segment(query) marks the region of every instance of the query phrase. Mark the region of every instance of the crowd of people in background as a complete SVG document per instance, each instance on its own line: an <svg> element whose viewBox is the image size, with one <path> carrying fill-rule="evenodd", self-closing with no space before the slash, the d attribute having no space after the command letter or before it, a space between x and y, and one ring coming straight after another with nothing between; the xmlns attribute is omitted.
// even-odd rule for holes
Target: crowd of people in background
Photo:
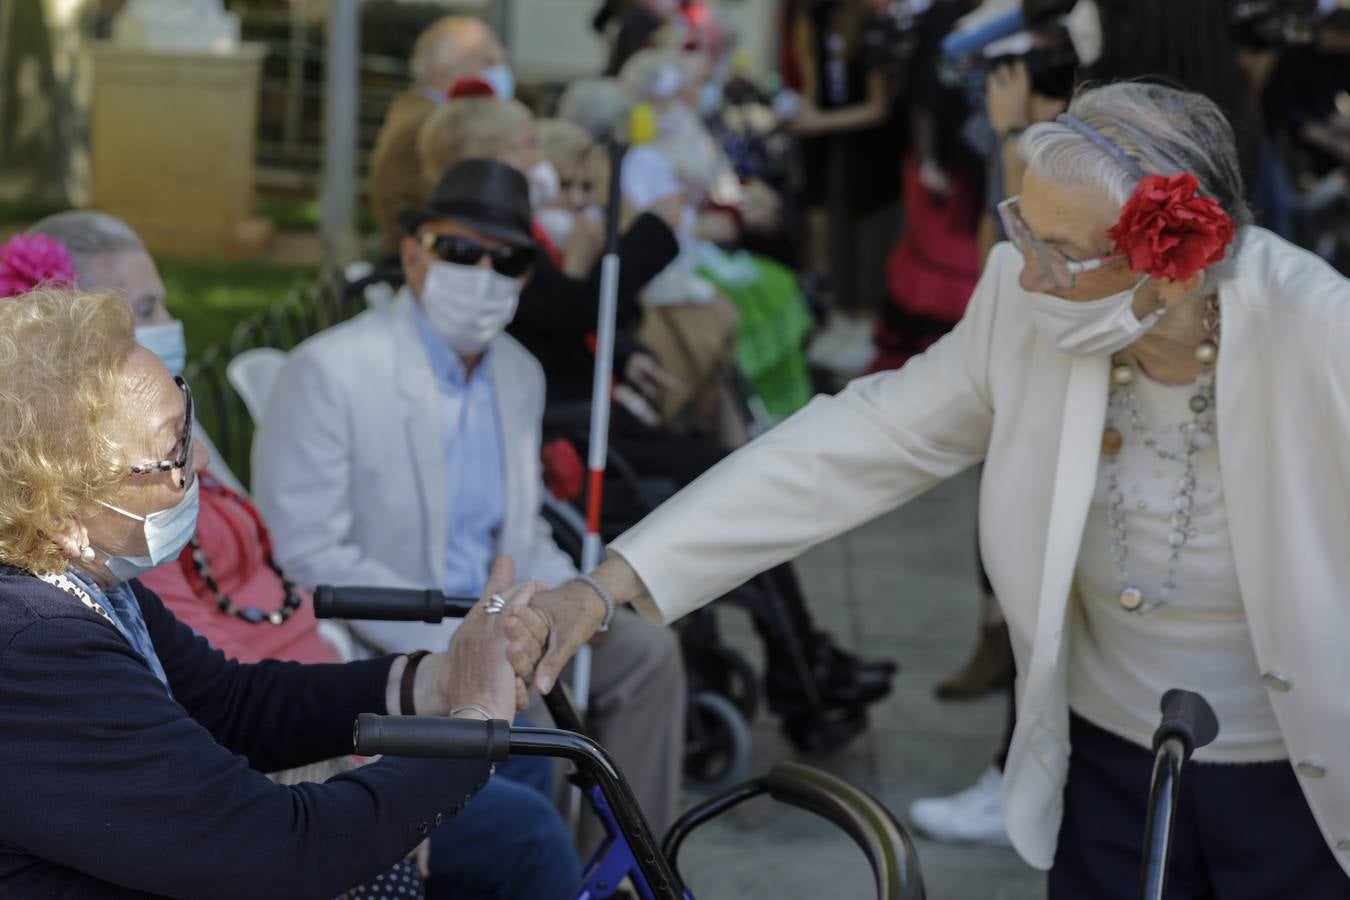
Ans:
<svg viewBox="0 0 1350 900"><path fill-rule="evenodd" d="M411 623L318 624L308 593L319 583L439 589L453 596L487 596L505 589L493 559L512 556L518 576L554 588L576 579L579 564L542 514L549 501L576 502L579 487L557 487L546 445L560 435L571 441L591 399L603 262L610 233L620 262L610 445L643 489L606 491L602 530L611 539L760 434L856 376L900 368L960 322L993 246L1010 238L999 210L1022 191L1021 135L1063 114L1083 85L1138 79L1207 96L1232 125L1255 222L1350 271L1350 9L1343 2L1234 4L1225 0L783 0L773 77L755 73L726 20L705 0L605 0L592 22L610 50L594 71L529 107L518 98L510 51L482 20L452 15L429 26L411 47L409 88L390 105L369 161L368 197L378 229L370 257L393 292L369 292L366 312L307 341L289 355L258 426L248 486L236 479L192 415L183 325L171 317L155 262L133 229L107 214L75 210L43 219L0 249L0 293L36 309L25 329L103 359L97 374L46 372L43 391L109 383L116 351L184 425L153 457L169 509L191 500L196 527L157 542L150 523L163 505L122 508L96 490L62 501L88 524L62 547L73 576L53 585L113 622L148 664L133 709L147 729L169 721L179 762L214 740L274 773L274 785L248 779L222 754L200 764L216 798L256 807L237 824L257 853L315 867L337 846L301 814L264 821L283 796L337 809L390 836L351 853L340 872L300 883L295 896L367 882L354 896L389 896L396 879L431 896L541 900L568 895L599 836L589 822L576 843L554 808L560 792L550 767L513 761L482 787L483 772L354 761L330 731L356 711L330 699L337 686L409 709L419 666L453 669L447 643L466 660L490 626ZM594 645L589 722L623 767L657 832L674 820L681 781L689 660L672 632L622 609ZM895 662L859 659L818 626L811 608L832 600L806 594L789 559L752 578L752 617L765 648L765 695L795 746L813 750L818 718L849 723L832 750L867 728L866 710L890 693ZM934 840L1008 845L1000 797L1015 717L1013 653L993 588L980 567L985 606L971 661L937 688L944 700L1007 692L1009 727L994 762L965 792L916 802L910 820ZM89 849L52 842L0 812L0 894L114 883L148 893L193 894L190 865L161 869L120 859L118 840ZM301 713L329 730L274 752L229 715L259 715L274 725L290 712L264 705L211 706L201 692L248 686L233 666L270 660L346 667L346 682L305 681L294 667L249 670L287 682ZM89 509L100 504L142 527L149 545L98 546ZM417 803L412 776L477 796L460 812ZM405 779L393 809L366 809L349 794L354 785L377 792ZM0 584L51 557L5 549ZM416 685L423 703L482 711L481 694L441 696ZM198 735L162 703L165 689L210 725ZM490 708L529 722L548 718L538 699ZM0 499L0 534L35 502ZM62 789L63 813L106 814ZM182 823L153 797L127 808ZM64 410L96 431L101 406ZM192 767L143 772L145 778L191 777ZM89 329L96 318L115 333L105 347ZM27 471L22 465L0 454L5 479ZM35 643L27 662L37 667L53 649ZM129 678L126 672L90 668L87 678ZM506 671L482 695L505 696ZM294 787L324 780L332 796ZM107 295L123 298L130 315L108 308ZM614 144L627 146L621 169L612 166ZM272 878L260 864L239 877Z"/></svg>

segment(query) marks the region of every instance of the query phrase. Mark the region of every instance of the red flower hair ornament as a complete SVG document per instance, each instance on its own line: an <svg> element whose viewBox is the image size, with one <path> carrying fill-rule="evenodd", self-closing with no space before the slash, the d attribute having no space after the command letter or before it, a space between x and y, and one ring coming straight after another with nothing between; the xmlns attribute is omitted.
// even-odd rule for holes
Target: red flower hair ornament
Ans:
<svg viewBox="0 0 1350 900"><path fill-rule="evenodd" d="M68 287L74 285L76 272L70 254L62 244L45 235L14 234L0 249L0 298L13 297L26 293L43 284L49 284Z"/></svg>
<svg viewBox="0 0 1350 900"><path fill-rule="evenodd" d="M1198 195L1198 181L1191 173L1182 173L1168 177L1151 175L1142 179L1121 212L1118 223L1107 231L1119 252L1127 256L1132 270L1175 281L1184 281L1195 273L1222 260L1226 249L1236 233L1233 221L1216 201Z"/></svg>

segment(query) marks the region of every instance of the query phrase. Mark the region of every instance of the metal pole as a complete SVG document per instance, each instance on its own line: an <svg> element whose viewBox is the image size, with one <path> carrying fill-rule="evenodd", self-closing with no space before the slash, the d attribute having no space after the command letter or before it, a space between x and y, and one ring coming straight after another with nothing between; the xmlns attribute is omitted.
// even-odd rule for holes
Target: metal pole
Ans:
<svg viewBox="0 0 1350 900"><path fill-rule="evenodd" d="M1171 737L1163 741L1156 753L1147 810L1144 843L1144 856L1139 894L1140 900L1163 900L1173 833L1174 817L1179 798L1181 771L1188 752L1181 738Z"/></svg>
<svg viewBox="0 0 1350 900"><path fill-rule="evenodd" d="M324 119L324 158L320 214L320 232L326 270L338 269L355 256L356 147L359 57L359 0L332 0L328 11Z"/></svg>

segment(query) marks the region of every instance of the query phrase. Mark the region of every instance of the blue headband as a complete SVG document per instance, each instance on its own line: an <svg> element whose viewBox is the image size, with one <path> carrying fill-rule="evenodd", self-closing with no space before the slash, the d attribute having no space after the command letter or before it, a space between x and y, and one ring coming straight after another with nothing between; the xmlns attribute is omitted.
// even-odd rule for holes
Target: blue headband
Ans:
<svg viewBox="0 0 1350 900"><path fill-rule="evenodd" d="M1058 116L1057 120L1071 128L1104 151L1114 159L1133 176L1141 181L1147 174L1141 166L1107 137L1091 126L1074 116L1066 113Z"/></svg>

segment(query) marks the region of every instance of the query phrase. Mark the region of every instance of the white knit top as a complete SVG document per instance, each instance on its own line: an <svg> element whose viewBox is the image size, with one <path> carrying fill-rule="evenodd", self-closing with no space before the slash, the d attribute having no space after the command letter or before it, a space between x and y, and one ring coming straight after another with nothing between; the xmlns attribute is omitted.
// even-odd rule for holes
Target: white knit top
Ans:
<svg viewBox="0 0 1350 900"><path fill-rule="evenodd" d="M1287 759L1287 753L1257 664L1239 591L1229 536L1217 441L1194 455L1196 483L1191 521L1193 532L1181 552L1176 569L1176 594L1171 602L1146 615L1125 610L1120 604L1121 578L1110 551L1113 534L1107 519L1107 480L1110 458L1103 456L1078 562L1076 601L1070 612L1069 702L1072 710L1095 725L1147 748L1160 718L1160 697L1171 687L1185 688L1203 694L1217 713L1221 731L1215 743L1197 752L1195 759L1214 762L1251 762ZM1162 459L1131 432L1127 418L1116 414L1114 425L1123 435L1118 482L1125 499L1128 582L1154 598L1167 577L1172 511L1184 463ZM1179 453L1183 444L1179 426L1194 419L1187 403L1196 392L1195 385L1167 386L1139 374L1131 386L1148 427L1162 448Z"/></svg>

